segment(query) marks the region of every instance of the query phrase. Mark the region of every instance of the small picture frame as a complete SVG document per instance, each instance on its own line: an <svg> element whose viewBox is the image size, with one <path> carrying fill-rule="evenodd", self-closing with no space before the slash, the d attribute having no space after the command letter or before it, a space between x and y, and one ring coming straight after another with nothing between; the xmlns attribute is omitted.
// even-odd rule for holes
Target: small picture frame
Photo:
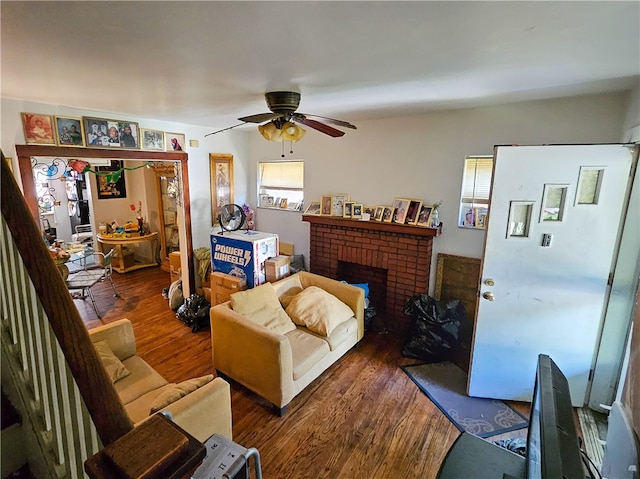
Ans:
<svg viewBox="0 0 640 479"><path fill-rule="evenodd" d="M433 210L433 205L429 205L421 204L420 211L416 220L416 225L423 227L430 227L430 220L431 214Z"/></svg>
<svg viewBox="0 0 640 479"><path fill-rule="evenodd" d="M335 216L342 217L344 212L344 206L345 202L349 201L350 198L348 194L338 194L332 196L332 205L331 216Z"/></svg>
<svg viewBox="0 0 640 479"><path fill-rule="evenodd" d="M320 215L323 216L331 216L332 214L332 208L333 200L332 196L328 195L323 195L321 198L321 211Z"/></svg>
<svg viewBox="0 0 640 479"><path fill-rule="evenodd" d="M393 221L394 213L395 211L393 206L384 206L383 208L382 221L387 223L391 223Z"/></svg>
<svg viewBox="0 0 640 479"><path fill-rule="evenodd" d="M120 147L119 134L118 126L116 121L101 118L83 117L86 145L89 147Z"/></svg>
<svg viewBox="0 0 640 479"><path fill-rule="evenodd" d="M165 151L165 146L164 133L163 131L140 128L140 133L141 149L145 150L154 151Z"/></svg>
<svg viewBox="0 0 640 479"><path fill-rule="evenodd" d="M362 218L363 214L363 205L358 203L354 203L352 207L352 216L350 216L354 219L358 219Z"/></svg>
<svg viewBox="0 0 640 479"><path fill-rule="evenodd" d="M403 198L395 198L393 204L394 211L393 216L393 222L395 223L404 224L407 214L409 205L411 200Z"/></svg>
<svg viewBox="0 0 640 479"><path fill-rule="evenodd" d="M54 129L54 120L52 115L46 115L34 113L21 113L25 140L28 145L56 145L56 139Z"/></svg>
<svg viewBox="0 0 640 479"><path fill-rule="evenodd" d="M411 200L408 207L405 223L409 225L416 225L419 213L423 202L420 200Z"/></svg>
<svg viewBox="0 0 640 479"><path fill-rule="evenodd" d="M365 213L369 214L371 220L372 218L372 221L375 217L376 208L378 208L374 205L367 205L363 206L363 216Z"/></svg>
<svg viewBox="0 0 640 479"><path fill-rule="evenodd" d="M475 212L474 208L470 207L468 207L464 209L463 223L463 226L469 228L475 228L476 224L476 219Z"/></svg>
<svg viewBox="0 0 640 479"><path fill-rule="evenodd" d="M184 151L186 139L184 133L178 133L166 132L165 135L166 151L175 151L177 152Z"/></svg>
<svg viewBox="0 0 640 479"><path fill-rule="evenodd" d="M386 207L382 206L376 206L374 217L373 216L374 221L377 221L382 222L383 219L384 209Z"/></svg>
<svg viewBox="0 0 640 479"><path fill-rule="evenodd" d="M312 201L308 206L303 214L308 215L313 215L317 216L320 215L321 205L320 201Z"/></svg>
<svg viewBox="0 0 640 479"><path fill-rule="evenodd" d="M283 209L286 209L288 205L288 198L284 197L286 198L280 198L279 203L279 207Z"/></svg>
<svg viewBox="0 0 640 479"><path fill-rule="evenodd" d="M485 229L486 227L486 222L488 211L488 210L489 209L480 207L481 208L474 208L475 218L475 227L478 229Z"/></svg>
<svg viewBox="0 0 640 479"><path fill-rule="evenodd" d="M120 147L124 149L139 149L140 144L139 133L139 127L138 123L134 122L124 121L117 121L118 132L119 132Z"/></svg>
<svg viewBox="0 0 640 479"><path fill-rule="evenodd" d="M266 206L270 207L274 207L275 203L275 200L273 196L268 196L267 198L267 202Z"/></svg>
<svg viewBox="0 0 640 479"><path fill-rule="evenodd" d="M259 204L261 207L265 207L269 206L268 203L269 194L260 194L259 197Z"/></svg>
<svg viewBox="0 0 640 479"><path fill-rule="evenodd" d="M85 147L85 139L82 118L56 116L55 121L56 139L58 146L73 147Z"/></svg>
<svg viewBox="0 0 640 479"><path fill-rule="evenodd" d="M343 218L348 218L348 219L352 218L352 212L355 202L349 201L348 201L344 203L343 214Z"/></svg>

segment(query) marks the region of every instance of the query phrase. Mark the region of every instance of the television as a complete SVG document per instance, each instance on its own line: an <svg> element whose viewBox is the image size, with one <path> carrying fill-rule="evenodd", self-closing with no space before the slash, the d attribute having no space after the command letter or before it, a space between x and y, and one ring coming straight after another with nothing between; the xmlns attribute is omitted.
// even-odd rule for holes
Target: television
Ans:
<svg viewBox="0 0 640 479"><path fill-rule="evenodd" d="M590 476L583 464L578 437L576 432L568 382L561 370L548 355L540 354L537 359L537 367L530 413L525 458L489 441L465 432L459 436L448 452L436 476L440 479L480 478L487 479L584 479Z"/></svg>

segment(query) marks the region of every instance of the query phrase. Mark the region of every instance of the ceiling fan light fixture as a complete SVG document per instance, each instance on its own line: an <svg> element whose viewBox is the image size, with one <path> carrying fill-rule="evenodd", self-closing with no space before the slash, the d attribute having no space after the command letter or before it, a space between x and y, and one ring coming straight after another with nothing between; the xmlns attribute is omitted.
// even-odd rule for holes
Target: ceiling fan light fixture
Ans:
<svg viewBox="0 0 640 479"><path fill-rule="evenodd" d="M268 141L272 141L277 142L282 141L282 130L275 125L273 121L271 121L263 125L259 125L258 129L262 136Z"/></svg>
<svg viewBox="0 0 640 479"><path fill-rule="evenodd" d="M303 138L306 132L307 131L291 122L285 122L282 128L282 136L284 140L288 141L292 141L296 142Z"/></svg>

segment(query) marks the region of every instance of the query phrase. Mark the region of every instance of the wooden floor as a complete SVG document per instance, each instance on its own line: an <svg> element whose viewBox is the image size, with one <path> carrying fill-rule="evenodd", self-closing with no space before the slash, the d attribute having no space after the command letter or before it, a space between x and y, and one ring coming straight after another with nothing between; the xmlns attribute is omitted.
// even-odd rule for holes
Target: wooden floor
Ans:
<svg viewBox="0 0 640 479"><path fill-rule="evenodd" d="M414 384L399 366L417 362L400 356L402 338L397 335L375 333L375 320L373 327L361 342L292 401L284 417L276 416L265 401L237 384L231 384L234 440L245 447L256 447L260 453L263 477L272 479L363 478L434 478L447 451L460 432ZM102 320L98 319L89 301L74 300L88 328L126 317L132 321L137 341L138 353L171 383L213 372L209 328L196 333L177 319L162 296L162 288L169 287L169 274L156 267L113 276L121 298L113 298L109 284L95 285L96 299L103 316ZM528 415L528 403L509 403L524 415ZM526 429L522 429L493 439L526 436Z"/></svg>

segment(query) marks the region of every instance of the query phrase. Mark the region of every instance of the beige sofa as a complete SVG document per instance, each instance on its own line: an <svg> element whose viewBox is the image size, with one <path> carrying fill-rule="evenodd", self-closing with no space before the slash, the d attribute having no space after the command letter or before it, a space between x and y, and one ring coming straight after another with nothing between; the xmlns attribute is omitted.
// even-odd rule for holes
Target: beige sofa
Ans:
<svg viewBox="0 0 640 479"><path fill-rule="evenodd" d="M233 300L254 290L232 294L232 300L212 307L210 313L214 366L219 373L238 382L269 401L283 414L287 406L294 397L356 344L364 336L364 291L360 288L307 272L300 272L272 284L278 298L287 309L288 315L293 315L290 310L298 293L311 291L310 287L315 286L337 298L348 307L349 319L343 321L326 336L312 331L307 327L295 324L291 331L279 332L257 323L254 317L261 314L241 314L235 309L238 301L232 305ZM307 310L325 311L321 308L310 307Z"/></svg>
<svg viewBox="0 0 640 479"><path fill-rule="evenodd" d="M204 377L186 381L177 385L169 383L136 353L135 339L131 322L127 319L122 319L90 330L89 334L112 380L116 379L113 384L132 422L136 425L148 418L152 414L152 408L158 408L158 412L168 411L172 416L174 422L198 439L203 442L215 433L232 439L232 423L230 389L229 384L221 378ZM113 353L114 358L108 353Z"/></svg>

